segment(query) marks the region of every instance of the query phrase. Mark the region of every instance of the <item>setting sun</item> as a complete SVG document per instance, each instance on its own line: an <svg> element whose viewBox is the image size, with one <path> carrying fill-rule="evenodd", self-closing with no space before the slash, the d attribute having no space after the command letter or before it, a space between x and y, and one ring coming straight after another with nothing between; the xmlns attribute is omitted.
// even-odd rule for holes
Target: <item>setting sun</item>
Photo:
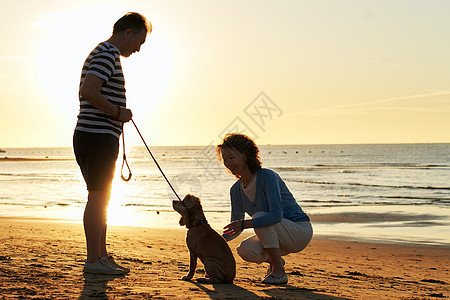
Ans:
<svg viewBox="0 0 450 300"><path fill-rule="evenodd" d="M413 142L445 142L449 140L449 91L445 74L450 65L440 58L450 49L450 42L444 39L446 24L442 24L447 5L417 15L415 10L406 11L395 6L373 2L353 4L351 9L331 1L325 6L294 1L278 4L265 1L255 6L248 2L236 6L223 3L210 3L199 10L194 3L178 2L175 9L167 4L133 0L126 3L116 1L108 2L108 6L81 1L70 5L29 2L27 11L23 11L20 2L11 2L3 19L4 24L15 24L2 33L6 42L0 54L2 67L0 97L4 108L0 113L2 128L9 128L0 132L1 146L69 146L78 109L78 88L82 64L89 52L100 42L109 38L114 21L126 11L140 11L153 23L153 30L139 52L122 61L126 83L128 104L142 130L151 134L153 145L206 145L237 117L243 119L244 109L263 91L285 113L258 133L261 143L278 144ZM134 137L130 144L140 145L140 141ZM381 114L383 119L383 127L378 121ZM434 96L437 91L441 94L439 99ZM412 26L398 26L398 22ZM194 122L187 116L195 116ZM22 119L30 120L24 125Z"/></svg>

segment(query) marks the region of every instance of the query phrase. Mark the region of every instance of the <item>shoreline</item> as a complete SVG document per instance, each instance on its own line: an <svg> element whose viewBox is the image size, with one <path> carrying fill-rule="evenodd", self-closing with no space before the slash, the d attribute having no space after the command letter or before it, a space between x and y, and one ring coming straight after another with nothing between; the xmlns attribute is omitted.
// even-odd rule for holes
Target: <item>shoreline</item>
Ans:
<svg viewBox="0 0 450 300"><path fill-rule="evenodd" d="M246 263L236 253L235 249L248 233L244 234L229 243L237 263L237 273L234 283L229 285L216 285L200 284L195 281L187 282L178 279L188 271L189 256L185 241L186 229L160 229L122 226L108 226L108 246L118 262L132 269L128 276L108 276L83 274L82 269L85 257L85 245L83 225L38 219L0 218L0 292L3 297L48 298L78 298L83 299L91 297L127 299L155 298L160 299L213 299L258 299L262 297L273 297L279 299L373 299L450 297L450 247L438 246L406 245L343 241L315 237L307 248L301 252L286 256L286 271L290 279L288 285L274 286L261 284L259 280L265 274L266 266ZM204 275L203 266L200 261L194 279Z"/></svg>
<svg viewBox="0 0 450 300"><path fill-rule="evenodd" d="M450 247L450 240L445 237L449 222L441 216L436 216L425 210L418 214L414 213L407 214L398 212L381 213L374 210L370 213L359 211L327 211L321 210L321 212L309 213L314 230L314 237L330 240L364 242L383 244L414 245ZM117 226L150 229L176 230L181 229L178 223L179 214L172 210L159 210L142 212L119 206L108 213L110 222L109 226ZM14 214L0 216L0 220L44 221L82 224L84 206L77 207L74 214L74 208L57 206L52 208L43 208L32 215ZM228 223L229 212L218 213L205 211L205 214L211 226L217 231L221 231L223 226ZM435 232L433 237L422 232L418 234L417 230L425 230L419 227L424 223L426 230L431 222L441 222L440 234ZM416 235L407 234L411 228ZM406 227L412 223L414 227ZM11 209L5 206L6 210Z"/></svg>
<svg viewBox="0 0 450 300"><path fill-rule="evenodd" d="M45 157L10 157L4 156L6 157L0 157L0 162L26 162L45 161L75 161L75 158L65 158Z"/></svg>

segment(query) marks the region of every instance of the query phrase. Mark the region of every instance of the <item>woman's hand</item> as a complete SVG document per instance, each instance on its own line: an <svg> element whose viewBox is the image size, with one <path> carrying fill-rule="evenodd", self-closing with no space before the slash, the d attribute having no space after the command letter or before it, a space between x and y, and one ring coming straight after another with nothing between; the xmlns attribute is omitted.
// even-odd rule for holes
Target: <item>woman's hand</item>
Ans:
<svg viewBox="0 0 450 300"><path fill-rule="evenodd" d="M237 234L243 231L242 224L242 220L237 220L233 221L224 227L223 229L224 229L223 233L230 236Z"/></svg>

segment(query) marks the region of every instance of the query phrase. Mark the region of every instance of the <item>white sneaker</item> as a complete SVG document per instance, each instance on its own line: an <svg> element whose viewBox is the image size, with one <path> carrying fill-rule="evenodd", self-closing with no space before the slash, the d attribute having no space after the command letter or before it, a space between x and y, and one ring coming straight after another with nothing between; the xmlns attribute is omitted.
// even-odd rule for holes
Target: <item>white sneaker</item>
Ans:
<svg viewBox="0 0 450 300"><path fill-rule="evenodd" d="M109 264L117 269L121 270L125 273L129 273L130 271L130 269L120 265L116 263L113 257L111 256L109 256L108 259Z"/></svg>
<svg viewBox="0 0 450 300"><path fill-rule="evenodd" d="M262 280L262 283L267 284L287 284L288 282L288 278L286 273L284 273L281 275L277 275L273 273L270 274Z"/></svg>
<svg viewBox="0 0 450 300"><path fill-rule="evenodd" d="M83 271L86 273L96 274L115 275L121 275L125 273L124 271L117 268L111 265L106 257L101 257L98 261L94 263L90 263L86 262L84 266Z"/></svg>
<svg viewBox="0 0 450 300"><path fill-rule="evenodd" d="M267 277L272 273L272 269L270 263L269 265L265 275L262 280L263 280ZM281 259L283 268L285 265L285 261L282 257Z"/></svg>

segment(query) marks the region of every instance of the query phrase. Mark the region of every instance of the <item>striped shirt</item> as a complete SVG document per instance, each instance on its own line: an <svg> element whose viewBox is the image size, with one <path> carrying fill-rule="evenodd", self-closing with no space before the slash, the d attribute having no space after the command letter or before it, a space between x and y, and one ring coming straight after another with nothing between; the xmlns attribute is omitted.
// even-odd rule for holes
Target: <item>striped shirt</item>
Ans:
<svg viewBox="0 0 450 300"><path fill-rule="evenodd" d="M108 101L115 105L126 107L125 83L120 60L120 52L116 47L108 42L102 42L91 52L85 61L83 67L80 82L80 87L88 73L95 75L104 80L104 82L99 91ZM122 131L123 122L115 121L112 116L97 108L88 103L81 95L79 95L80 109L77 124L75 130L93 133L109 134L119 138Z"/></svg>

